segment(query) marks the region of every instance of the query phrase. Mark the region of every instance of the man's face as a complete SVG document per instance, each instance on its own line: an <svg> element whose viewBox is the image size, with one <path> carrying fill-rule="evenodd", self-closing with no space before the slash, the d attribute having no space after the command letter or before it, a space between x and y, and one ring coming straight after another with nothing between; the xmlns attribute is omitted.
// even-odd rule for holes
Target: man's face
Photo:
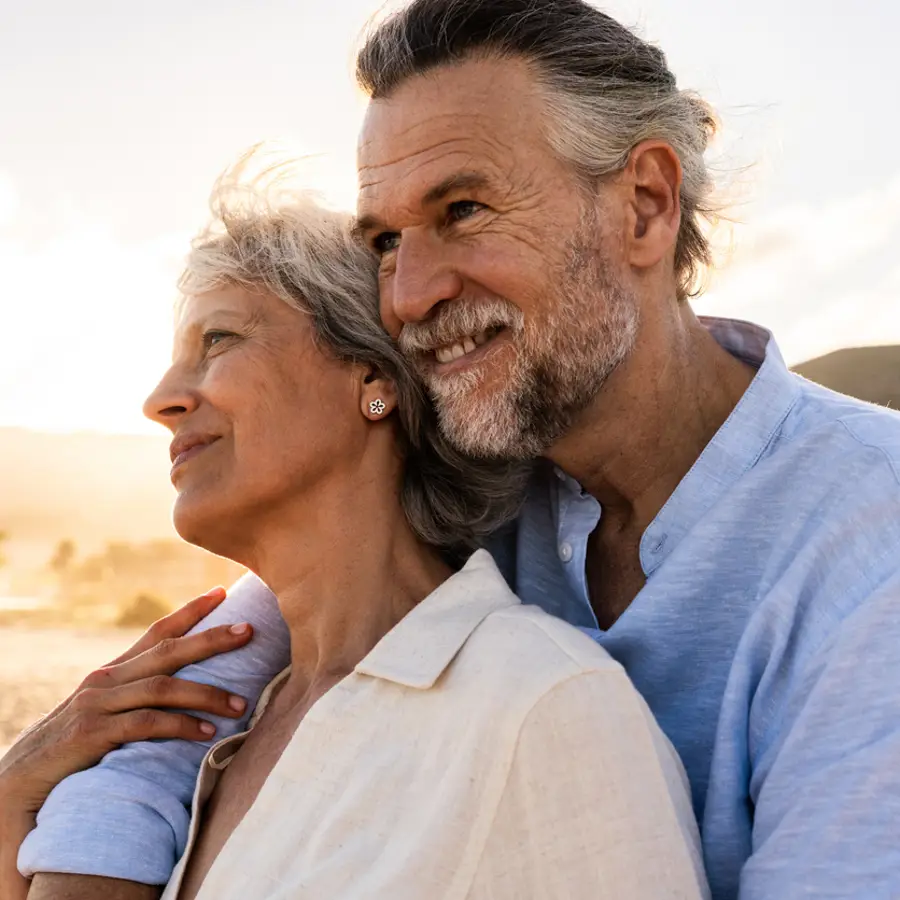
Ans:
<svg viewBox="0 0 900 900"><path fill-rule="evenodd" d="M637 327L637 302L624 285L624 265L615 240L616 208L589 194L570 168L549 146L542 128L543 101L529 69L520 61L473 60L410 79L388 98L370 103L359 145L359 212L361 233L381 259L380 285L382 321L416 363L436 402L445 432L461 449L477 455L525 458L540 454L568 428L631 348Z"/></svg>

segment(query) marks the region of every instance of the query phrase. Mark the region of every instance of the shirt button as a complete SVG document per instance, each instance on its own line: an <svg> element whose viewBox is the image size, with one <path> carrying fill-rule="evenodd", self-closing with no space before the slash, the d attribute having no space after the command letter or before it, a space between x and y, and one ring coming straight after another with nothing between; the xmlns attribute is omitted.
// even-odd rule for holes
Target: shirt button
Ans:
<svg viewBox="0 0 900 900"><path fill-rule="evenodd" d="M573 553L573 549L570 543L566 542L559 545L559 557L564 563L568 563L572 559Z"/></svg>

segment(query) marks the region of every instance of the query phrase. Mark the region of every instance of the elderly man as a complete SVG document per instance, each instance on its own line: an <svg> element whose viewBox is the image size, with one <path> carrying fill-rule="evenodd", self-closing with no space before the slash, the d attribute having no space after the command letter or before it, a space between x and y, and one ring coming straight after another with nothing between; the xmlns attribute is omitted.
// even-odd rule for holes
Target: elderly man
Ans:
<svg viewBox="0 0 900 900"><path fill-rule="evenodd" d="M701 218L713 210L704 152L715 127L712 112L699 98L678 88L662 53L581 0L417 0L374 29L358 56L358 79L371 98L359 147L359 231L379 260L383 322L420 364L448 435L474 455L541 458L521 517L492 547L521 598L580 626L622 662L683 759L690 779L712 891L719 898L900 896L900 852L895 837L900 808L900 418L816 387L789 373L769 332L744 322L697 319L687 302L710 255ZM77 776L53 799L26 855L32 871L60 870L50 837L102 782L99 770ZM110 839L107 857L75 871L128 878L137 848ZM263 594L250 588L231 598L230 615L242 619ZM146 810L138 828L144 843L172 824ZM240 653L208 665L206 675L240 688L229 669ZM96 878L68 878L69 896L101 896ZM158 746L147 751L155 763L186 758L184 749Z"/></svg>

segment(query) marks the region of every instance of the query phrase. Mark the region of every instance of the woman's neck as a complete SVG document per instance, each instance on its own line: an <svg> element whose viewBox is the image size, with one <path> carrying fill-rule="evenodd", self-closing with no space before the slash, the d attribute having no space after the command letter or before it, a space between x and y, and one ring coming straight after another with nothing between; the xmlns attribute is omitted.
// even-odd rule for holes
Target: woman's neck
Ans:
<svg viewBox="0 0 900 900"><path fill-rule="evenodd" d="M453 573L451 568L434 549L423 544L411 530L392 485L356 473L352 478L331 479L311 496L307 494L290 509L280 508L273 520L256 532L251 567L275 594L291 635L291 677L280 693L300 703L348 674L395 624Z"/></svg>

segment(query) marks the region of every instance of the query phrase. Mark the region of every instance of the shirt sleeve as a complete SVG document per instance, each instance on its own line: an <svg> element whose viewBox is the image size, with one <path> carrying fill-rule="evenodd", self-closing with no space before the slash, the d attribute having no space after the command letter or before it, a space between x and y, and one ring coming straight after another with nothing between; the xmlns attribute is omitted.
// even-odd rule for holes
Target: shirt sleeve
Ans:
<svg viewBox="0 0 900 900"><path fill-rule="evenodd" d="M107 754L97 766L68 777L52 791L38 817L37 826L22 843L17 864L22 874L29 877L38 872L68 873L124 879L154 885L165 884L186 845L190 815L190 806L199 769L210 744L178 740L131 743ZM273 595L259 579L247 574L235 584L224 601L192 630L202 631L215 626L246 621L254 626L254 637L247 646L182 669L176 676L199 683L216 685L246 698L249 704L243 718L236 720L204 715L217 726L216 741L243 730L266 683L291 662L289 634Z"/></svg>
<svg viewBox="0 0 900 900"><path fill-rule="evenodd" d="M751 855L741 870L739 900L768 900L773 897L872 898L900 897L900 843L897 836L900 819L900 573L895 573L873 592L833 633L802 671L802 676L791 691L772 741L757 751L749 798L754 807Z"/></svg>
<svg viewBox="0 0 900 900"><path fill-rule="evenodd" d="M679 759L630 681L622 672L597 671L574 676L552 689L533 707L522 728L504 792L469 896L494 900L519 900L523 897L552 897L558 900L657 900L661 897L684 900L708 897L697 826L693 815L688 782Z"/></svg>

